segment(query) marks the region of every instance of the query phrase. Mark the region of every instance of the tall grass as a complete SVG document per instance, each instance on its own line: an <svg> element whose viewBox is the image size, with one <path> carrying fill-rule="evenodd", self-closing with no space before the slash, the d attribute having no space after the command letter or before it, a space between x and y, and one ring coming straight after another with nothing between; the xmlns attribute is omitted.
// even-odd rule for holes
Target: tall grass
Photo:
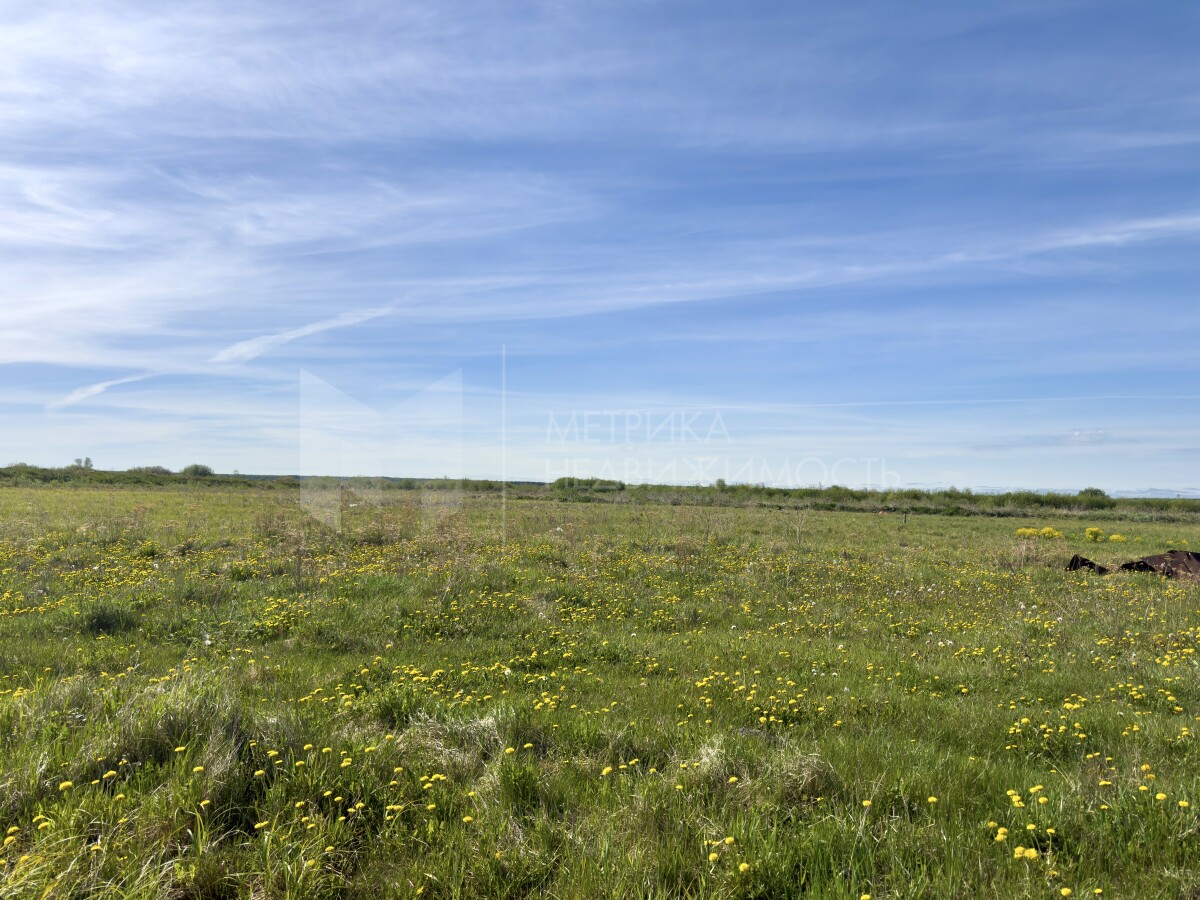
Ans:
<svg viewBox="0 0 1200 900"><path fill-rule="evenodd" d="M344 506L338 533L306 517L285 493L208 490L90 492L16 489L0 493L0 832L0 896L143 897L930 897L1193 896L1200 888L1197 871L1200 588L1144 575L1095 576L1061 571L1067 556L1082 549L1101 562L1197 542L1193 527L1123 522L1126 545L1087 541L1088 520L886 516L787 510L510 500L503 529L496 500L480 497L426 528L416 498L398 491L376 506ZM1015 525L1055 526L1063 540L1019 539Z"/></svg>

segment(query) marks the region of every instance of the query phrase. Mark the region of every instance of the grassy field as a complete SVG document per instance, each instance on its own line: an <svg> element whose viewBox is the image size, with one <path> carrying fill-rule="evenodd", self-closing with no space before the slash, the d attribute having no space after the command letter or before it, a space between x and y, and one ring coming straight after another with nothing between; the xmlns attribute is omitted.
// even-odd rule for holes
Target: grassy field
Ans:
<svg viewBox="0 0 1200 900"><path fill-rule="evenodd" d="M389 493L380 506L346 495L335 531L302 512L293 491L181 487L155 490L4 489L0 501L0 897L966 897L1200 897L1199 587L1146 575L1064 573L1062 564L1077 550L1104 564L1200 541L1196 525L1104 520L1124 541L1086 539L1087 518L998 519L785 510L510 501L503 517L499 499ZM1017 537L1018 527L1057 528L1062 537Z"/></svg>

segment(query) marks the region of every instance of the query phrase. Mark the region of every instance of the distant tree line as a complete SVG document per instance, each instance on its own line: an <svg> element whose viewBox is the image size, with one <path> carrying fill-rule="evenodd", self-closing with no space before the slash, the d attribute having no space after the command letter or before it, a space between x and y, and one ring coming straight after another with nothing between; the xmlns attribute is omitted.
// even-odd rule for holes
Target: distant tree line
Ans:
<svg viewBox="0 0 1200 900"><path fill-rule="evenodd" d="M632 485L609 479L567 477L550 483L448 478L391 478L357 479L389 491L460 491L468 495L496 495L503 491L513 500L747 507L971 516L976 515L1027 518L1051 514L1171 521L1200 522L1200 498L1115 498L1094 486L1075 493L1026 491L987 493L955 488L931 490L909 488L885 490L858 489L841 486L790 488L730 483L720 480L710 486ZM158 465L139 466L120 472L95 469L89 458L83 458L61 468L45 468L19 463L0 468L0 487L45 484L159 486L186 485L294 490L305 484L305 477L217 474L210 466L196 463L175 472Z"/></svg>

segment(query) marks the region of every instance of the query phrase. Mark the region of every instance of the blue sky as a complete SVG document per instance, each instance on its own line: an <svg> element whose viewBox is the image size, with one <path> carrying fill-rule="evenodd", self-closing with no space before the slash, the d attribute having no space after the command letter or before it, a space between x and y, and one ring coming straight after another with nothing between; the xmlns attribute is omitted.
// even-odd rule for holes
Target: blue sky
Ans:
<svg viewBox="0 0 1200 900"><path fill-rule="evenodd" d="M0 59L0 460L57 465L87 454L102 468L206 462L218 469L268 473L498 476L542 480L567 474L678 481L1196 489L1200 433L1200 79L1200 9L1194 5L1073 2L800 4L697 2L164 4L96 2L3 5Z"/></svg>

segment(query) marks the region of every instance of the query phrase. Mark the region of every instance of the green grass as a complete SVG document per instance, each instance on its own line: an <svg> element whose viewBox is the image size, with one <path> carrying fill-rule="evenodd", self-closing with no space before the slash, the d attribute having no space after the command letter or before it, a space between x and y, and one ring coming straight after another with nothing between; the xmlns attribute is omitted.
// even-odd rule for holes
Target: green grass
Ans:
<svg viewBox="0 0 1200 900"><path fill-rule="evenodd" d="M1061 571L1073 551L1107 564L1200 541L1195 525L1106 519L909 516L807 510L510 500L470 496L461 507L423 505L415 492L386 492L382 505L347 500L336 533L302 513L294 491L206 488L0 490L0 834L0 896L140 897L891 897L1008 896L1195 897L1200 891L1200 759L1194 734L1200 714L1200 587L1144 575L1097 576ZM1057 527L1063 538L1017 538L1016 527ZM1089 541L1084 529L1099 524L1128 541Z"/></svg>

